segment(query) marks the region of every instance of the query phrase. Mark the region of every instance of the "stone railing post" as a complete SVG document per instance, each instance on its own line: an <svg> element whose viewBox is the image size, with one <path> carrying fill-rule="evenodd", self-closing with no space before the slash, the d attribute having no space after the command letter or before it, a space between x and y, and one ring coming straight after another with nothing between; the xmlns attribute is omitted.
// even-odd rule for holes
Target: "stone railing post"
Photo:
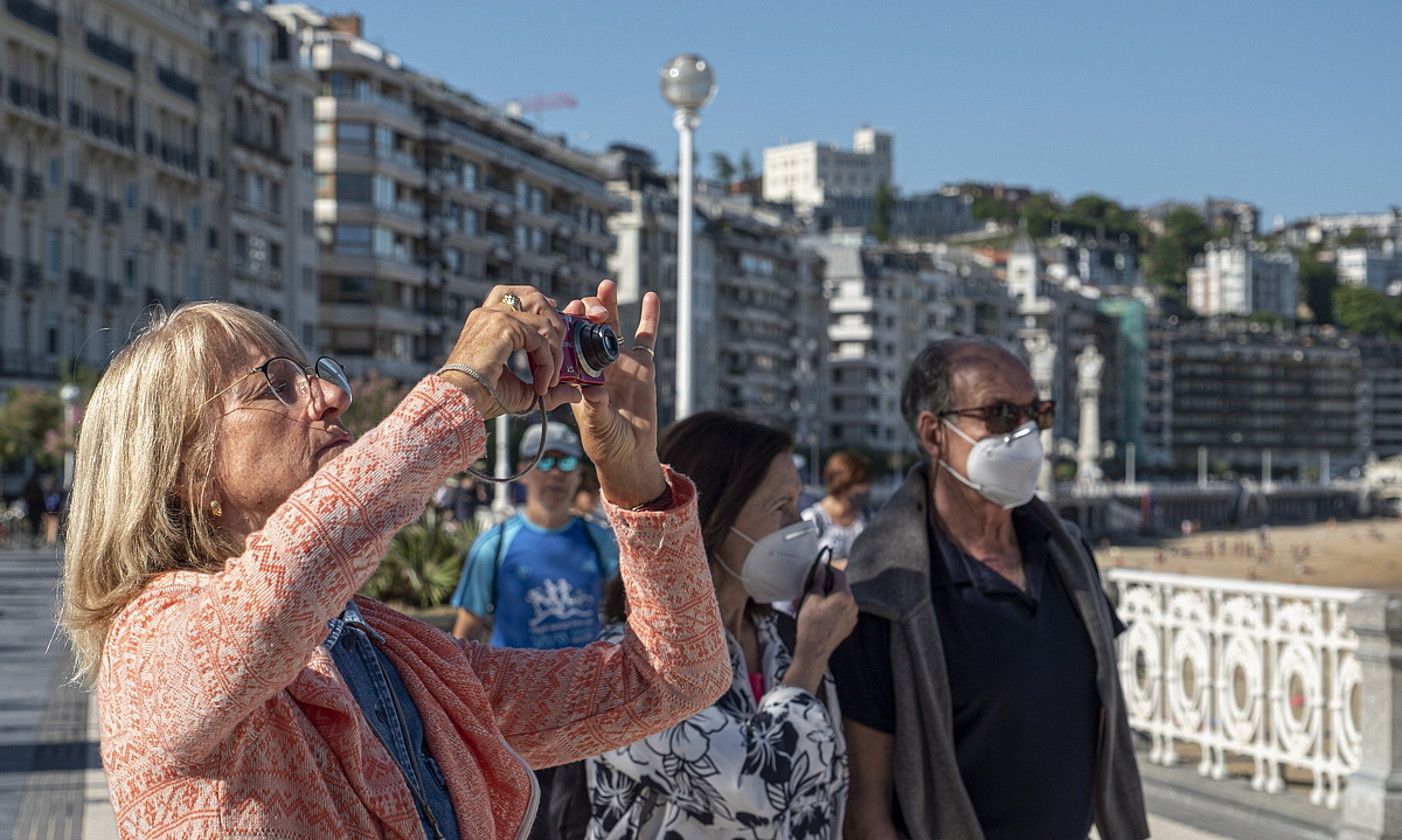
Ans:
<svg viewBox="0 0 1402 840"><path fill-rule="evenodd" d="M1347 608L1348 623L1359 639L1357 655L1363 673L1360 687L1362 750L1360 768L1350 776L1343 794L1342 814L1337 835L1338 840L1381 840L1385 838L1402 838L1402 593L1375 592L1366 594Z"/></svg>

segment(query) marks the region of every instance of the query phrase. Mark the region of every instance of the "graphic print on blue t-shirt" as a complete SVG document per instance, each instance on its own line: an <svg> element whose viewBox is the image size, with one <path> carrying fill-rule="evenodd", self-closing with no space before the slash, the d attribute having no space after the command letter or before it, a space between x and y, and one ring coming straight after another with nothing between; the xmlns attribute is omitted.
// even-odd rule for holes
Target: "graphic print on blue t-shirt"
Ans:
<svg viewBox="0 0 1402 840"><path fill-rule="evenodd" d="M610 531L576 518L562 528L554 530L537 527L518 514L480 537L473 546L452 603L479 616L493 617L493 646L547 649L585 645L593 641L602 628L599 613L604 583L618 572L617 549Z"/></svg>

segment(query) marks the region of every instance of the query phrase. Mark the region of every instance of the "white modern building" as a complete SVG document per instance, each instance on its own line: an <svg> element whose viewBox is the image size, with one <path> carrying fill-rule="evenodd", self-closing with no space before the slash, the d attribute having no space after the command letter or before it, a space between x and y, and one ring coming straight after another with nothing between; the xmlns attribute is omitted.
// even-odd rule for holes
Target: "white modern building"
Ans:
<svg viewBox="0 0 1402 840"><path fill-rule="evenodd" d="M1286 251L1268 251L1258 245L1233 243L1226 240L1209 244L1199 263L1188 271L1189 306L1202 316L1232 315L1247 316L1257 313L1270 313L1291 321L1296 317L1298 262L1293 253Z"/></svg>
<svg viewBox="0 0 1402 840"><path fill-rule="evenodd" d="M893 135L865 126L854 132L852 150L841 149L837 145L811 141L766 148L763 157L762 193L765 201L792 203L800 213L806 214L836 197L871 197L880 184L892 184L893 166Z"/></svg>
<svg viewBox="0 0 1402 840"><path fill-rule="evenodd" d="M1402 279L1402 253L1398 252L1393 240L1384 240L1380 247L1355 246L1338 248L1335 252L1335 266L1339 284L1387 293Z"/></svg>

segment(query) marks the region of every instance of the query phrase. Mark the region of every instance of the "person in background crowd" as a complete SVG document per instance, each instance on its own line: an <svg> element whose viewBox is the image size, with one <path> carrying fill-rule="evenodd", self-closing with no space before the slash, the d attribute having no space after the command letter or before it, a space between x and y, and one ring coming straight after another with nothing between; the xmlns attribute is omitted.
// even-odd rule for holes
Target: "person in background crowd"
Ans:
<svg viewBox="0 0 1402 840"><path fill-rule="evenodd" d="M618 573L618 549L610 530L574 514L570 509L580 485L583 456L576 434L559 422L548 424L544 454L536 468L519 479L528 491L523 510L479 536L471 548L451 603L459 608L453 635L502 647L550 649L588 645L602 630L600 615L605 584ZM518 469L527 465L541 446L541 425L531 425L522 436Z"/></svg>
<svg viewBox="0 0 1402 840"><path fill-rule="evenodd" d="M575 494L574 501L571 508L573 514L582 518L591 523L607 527L606 517L602 516L602 497L600 492L597 474L592 465L585 463L582 468L580 484Z"/></svg>
<svg viewBox="0 0 1402 840"><path fill-rule="evenodd" d="M600 612L605 584L618 574L618 550L611 530L572 513L571 506L579 489L584 460L577 436L561 423L549 423L545 436L545 451L537 467L518 480L526 489L526 502L520 511L479 536L470 550L451 603L459 608L453 635L477 641L490 641L494 647L549 649L583 646L596 639L602 627ZM518 469L525 467L540 448L542 429L539 424L528 427L520 442ZM538 770L541 815L550 813L555 766ZM536 821L530 836L535 840L546 840L550 835L545 819Z"/></svg>
<svg viewBox="0 0 1402 840"><path fill-rule="evenodd" d="M445 366L416 385L386 419L355 442L341 420L352 398L343 368L328 356L311 361L289 331L258 312L225 303L197 302L160 316L115 356L93 393L79 437L60 612L82 675L97 682L102 758L122 838L460 838L519 838L536 817L534 768L569 762L635 741L704 709L730 684L730 664L705 557L692 484L658 463L651 349L661 312L656 295L645 295L636 340L606 372L604 386L579 389L559 381L565 327L554 302L530 287L498 287L469 315ZM356 593L376 569L394 533L420 515L437 486L484 453L487 418L526 410L537 397L549 407L572 401L619 537L625 581L634 611L622 643L552 651L505 650L463 642ZM569 304L568 314L618 326L615 286L606 280L596 296ZM533 385L516 378L507 362L520 350L530 358Z"/></svg>
<svg viewBox="0 0 1402 840"><path fill-rule="evenodd" d="M38 473L34 472L29 477L24 487L22 497L25 504L25 511L29 526L31 537L36 541L43 528L43 515L45 508L45 490Z"/></svg>
<svg viewBox="0 0 1402 840"><path fill-rule="evenodd" d="M633 840L637 838L839 838L849 776L837 697L826 674L829 653L855 626L856 607L841 571L814 566L819 552L815 527L800 520L796 503L802 485L792 459L790 434L729 413L703 411L669 428L661 444L660 459L693 475L700 499L704 541L727 633L734 676L731 687L716 704L668 730L585 761L591 813L587 836L592 840ZM616 583L610 593L605 641L618 642L625 631L629 603ZM780 600L799 601L797 620L772 612L767 605ZM819 579L830 573L827 595Z"/></svg>
<svg viewBox="0 0 1402 840"><path fill-rule="evenodd" d="M1041 400L1025 364L993 341L965 338L934 342L917 357L903 383L901 411L927 457L855 542L850 570L862 612L857 629L832 659L850 747L853 783L846 835L864 840L919 838L1084 840L1094 822L1102 840L1137 840L1148 836L1142 791L1119 680L1113 639L1123 628L1104 594L1090 547L1034 493L1043 457L1039 432L1054 423L1054 404Z"/></svg>
<svg viewBox="0 0 1402 840"><path fill-rule="evenodd" d="M872 476L870 462L859 452L844 449L831 455L824 466L823 477L826 493L823 498L802 512L802 517L818 526L820 534L820 544L832 549L833 564L839 568L846 567L853 543L867 525L865 510L871 487Z"/></svg>
<svg viewBox="0 0 1402 840"><path fill-rule="evenodd" d="M43 524L45 535L46 547L53 547L58 543L60 522L66 499L57 477L50 475L43 480L42 511Z"/></svg>

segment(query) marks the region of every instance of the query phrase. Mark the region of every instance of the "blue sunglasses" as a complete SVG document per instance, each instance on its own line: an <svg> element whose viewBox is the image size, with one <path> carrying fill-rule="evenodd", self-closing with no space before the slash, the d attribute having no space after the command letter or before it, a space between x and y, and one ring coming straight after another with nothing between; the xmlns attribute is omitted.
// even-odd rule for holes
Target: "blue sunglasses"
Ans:
<svg viewBox="0 0 1402 840"><path fill-rule="evenodd" d="M554 456L548 456L542 457L536 465L539 470L544 471L550 471L558 467L561 472L566 473L574 472L580 466L580 460L577 456L567 455L558 457Z"/></svg>

